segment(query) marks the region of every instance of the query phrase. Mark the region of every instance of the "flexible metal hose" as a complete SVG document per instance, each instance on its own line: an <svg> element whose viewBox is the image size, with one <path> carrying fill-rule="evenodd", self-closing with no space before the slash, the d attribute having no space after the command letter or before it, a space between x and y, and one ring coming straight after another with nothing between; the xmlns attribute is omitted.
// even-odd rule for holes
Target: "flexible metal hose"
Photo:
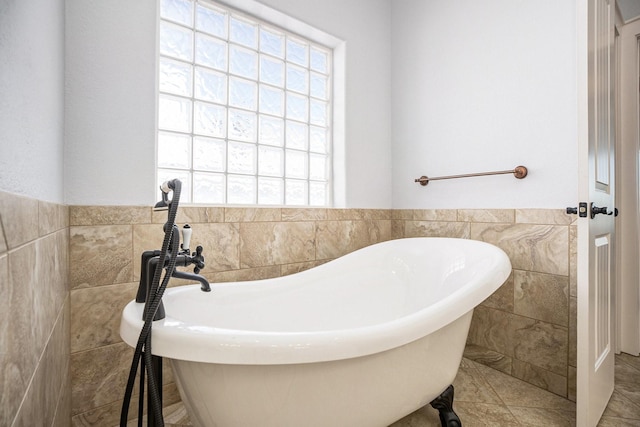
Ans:
<svg viewBox="0 0 640 427"><path fill-rule="evenodd" d="M151 340L152 334L149 332L146 337L143 356L144 356L145 365L147 372L148 392L151 397L151 407L148 411L153 410L155 418L159 427L164 426L162 414L162 404L159 392L159 388L163 384L157 384L157 378L153 375L152 364L152 347ZM176 266L176 260L179 249L179 230L175 225L172 227L171 254L168 267L166 268L164 280L158 289L154 291L152 285L151 293L152 301L148 316L153 319L160 304L161 299Z"/></svg>
<svg viewBox="0 0 640 427"><path fill-rule="evenodd" d="M149 390L151 398L149 411L153 411L156 420L159 427L164 427L161 404L155 377L152 370L151 331L153 320L164 292L175 267L176 258L179 250L179 232L175 226L175 221L181 190L181 182L176 179L167 183L173 191L173 196L169 206L168 219L164 229L165 234L157 265L154 274L150 291L147 297L144 323L134 352L121 412L120 427L126 427L128 419L128 412L133 390L137 370L144 350L144 363L141 369L141 375L144 375L144 370L146 366ZM171 248L169 263L161 285L160 281L170 244ZM139 413L139 425L141 425L142 413ZM142 388L139 399L143 399ZM142 402L139 407L143 406Z"/></svg>

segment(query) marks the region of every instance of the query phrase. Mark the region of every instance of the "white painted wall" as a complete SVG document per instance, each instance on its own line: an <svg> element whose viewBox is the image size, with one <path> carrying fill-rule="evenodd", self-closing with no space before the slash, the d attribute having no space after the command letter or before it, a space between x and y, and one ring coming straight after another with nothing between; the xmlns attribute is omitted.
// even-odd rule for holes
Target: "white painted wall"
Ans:
<svg viewBox="0 0 640 427"><path fill-rule="evenodd" d="M478 0L440 1L403 0L392 2L392 123L393 145L393 208L562 208L577 203L577 185L576 16L574 0L542 0L533 2L506 0ZM431 182L426 188L412 182L421 175L434 176L511 169L518 165L529 167L529 176L521 181L509 175Z"/></svg>
<svg viewBox="0 0 640 427"><path fill-rule="evenodd" d="M66 71L66 112L67 116L65 162L65 201L69 204L136 204L147 205L155 202L155 102L156 0L125 1L67 0ZM346 105L345 152L346 170L337 172L344 174L346 207L391 208L391 153L390 88L391 68L390 55L391 3L387 0L350 1L336 0L261 0L263 4L287 13L297 19L344 40L346 48Z"/></svg>
<svg viewBox="0 0 640 427"><path fill-rule="evenodd" d="M65 203L72 205L149 205L154 203L155 173L155 142L156 0L110 0L66 0L66 90Z"/></svg>
<svg viewBox="0 0 640 427"><path fill-rule="evenodd" d="M350 207L441 208L564 207L577 201L575 7L573 0L543 0L535 2L500 0L437 2L418 0L325 0L263 0L259 1L346 41L345 164L345 206ZM95 0L68 0L66 20L66 100L65 201L69 204L149 204L154 202L156 0L102 2ZM524 181L505 176L433 182L425 188L412 182L422 174L433 176L506 169L525 164L531 173Z"/></svg>
<svg viewBox="0 0 640 427"><path fill-rule="evenodd" d="M0 190L42 200L63 203L64 90L64 0L36 0L27 2L18 0L2 0L0 4L0 129Z"/></svg>

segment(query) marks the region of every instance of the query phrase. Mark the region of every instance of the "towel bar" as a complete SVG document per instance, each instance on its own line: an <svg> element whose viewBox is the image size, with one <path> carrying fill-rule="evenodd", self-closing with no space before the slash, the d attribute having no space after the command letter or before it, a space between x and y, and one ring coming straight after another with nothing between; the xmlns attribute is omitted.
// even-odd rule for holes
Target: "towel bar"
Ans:
<svg viewBox="0 0 640 427"><path fill-rule="evenodd" d="M522 179L526 177L528 173L527 167L523 166L518 166L511 170L475 173L455 175L436 177L430 178L426 176L422 176L419 178L417 178L413 181L425 187L430 181L439 180L459 178L482 176L492 175L507 174L511 173L515 175L513 176L518 179Z"/></svg>

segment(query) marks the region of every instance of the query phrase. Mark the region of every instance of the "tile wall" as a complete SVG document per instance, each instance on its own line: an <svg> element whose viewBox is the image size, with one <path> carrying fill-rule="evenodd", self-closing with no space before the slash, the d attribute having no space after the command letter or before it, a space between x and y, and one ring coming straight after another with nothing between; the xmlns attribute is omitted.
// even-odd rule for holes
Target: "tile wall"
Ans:
<svg viewBox="0 0 640 427"><path fill-rule="evenodd" d="M212 282L236 281L276 277L307 269L365 246L394 238L425 236L460 237L488 241L504 249L511 258L514 270L509 280L475 311L465 356L563 396L575 397L575 306L574 265L575 229L570 218L560 210L393 210L184 207L179 210L178 225L189 223L193 228L192 247L203 245L207 264L202 273ZM163 239L162 225L166 220L166 212L154 212L147 207L70 206L71 351L72 407L73 425L117 425L132 351L119 337L119 318L123 306L135 297L140 266L139 256L144 250L158 249ZM180 400L170 375L164 385L166 405ZM135 416L133 402L130 417Z"/></svg>
<svg viewBox="0 0 640 427"><path fill-rule="evenodd" d="M113 426L118 423L123 395L133 352L119 337L119 324L122 308L134 298L138 285L141 252L160 248L163 237L162 226L166 220L166 212L154 212L148 207L91 207L71 206L70 211L70 227L71 334L72 418L74 426L95 425ZM270 278L304 270L362 247L392 238L391 210L291 209L260 209L199 207L181 207L176 221L180 226L187 222L193 227L192 247L203 245L206 266L202 273L212 282ZM175 403L179 398L171 377L167 376L164 387L165 404ZM136 416L135 400L131 405L130 417Z"/></svg>
<svg viewBox="0 0 640 427"><path fill-rule="evenodd" d="M512 263L513 273L503 286L475 310L464 355L473 360L575 401L576 348L576 226L572 223L573 219L562 210L532 209L499 210L393 210L394 226L400 229L395 233L404 237L425 236L440 236L469 238L488 242L502 248L508 255Z"/></svg>
<svg viewBox="0 0 640 427"><path fill-rule="evenodd" d="M0 192L0 426L69 426L71 399L70 377L69 373L70 307L68 280L68 262L69 244L68 207L60 205Z"/></svg>

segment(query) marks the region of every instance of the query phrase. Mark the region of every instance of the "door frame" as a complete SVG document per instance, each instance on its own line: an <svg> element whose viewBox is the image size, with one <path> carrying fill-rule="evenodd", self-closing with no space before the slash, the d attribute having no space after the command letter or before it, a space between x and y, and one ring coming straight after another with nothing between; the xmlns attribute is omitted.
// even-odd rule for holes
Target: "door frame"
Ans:
<svg viewBox="0 0 640 427"><path fill-rule="evenodd" d="M638 260L640 256L640 169L639 161L640 151L640 103L639 99L640 59L640 18L623 24L619 17L619 31L617 55L618 73L619 83L617 89L617 141L619 154L617 169L620 177L616 205L620 207L621 214L617 220L619 240L617 263L618 288L617 309L617 341L616 350L634 355L640 355L640 264ZM621 177L632 177L636 179L625 180Z"/></svg>

